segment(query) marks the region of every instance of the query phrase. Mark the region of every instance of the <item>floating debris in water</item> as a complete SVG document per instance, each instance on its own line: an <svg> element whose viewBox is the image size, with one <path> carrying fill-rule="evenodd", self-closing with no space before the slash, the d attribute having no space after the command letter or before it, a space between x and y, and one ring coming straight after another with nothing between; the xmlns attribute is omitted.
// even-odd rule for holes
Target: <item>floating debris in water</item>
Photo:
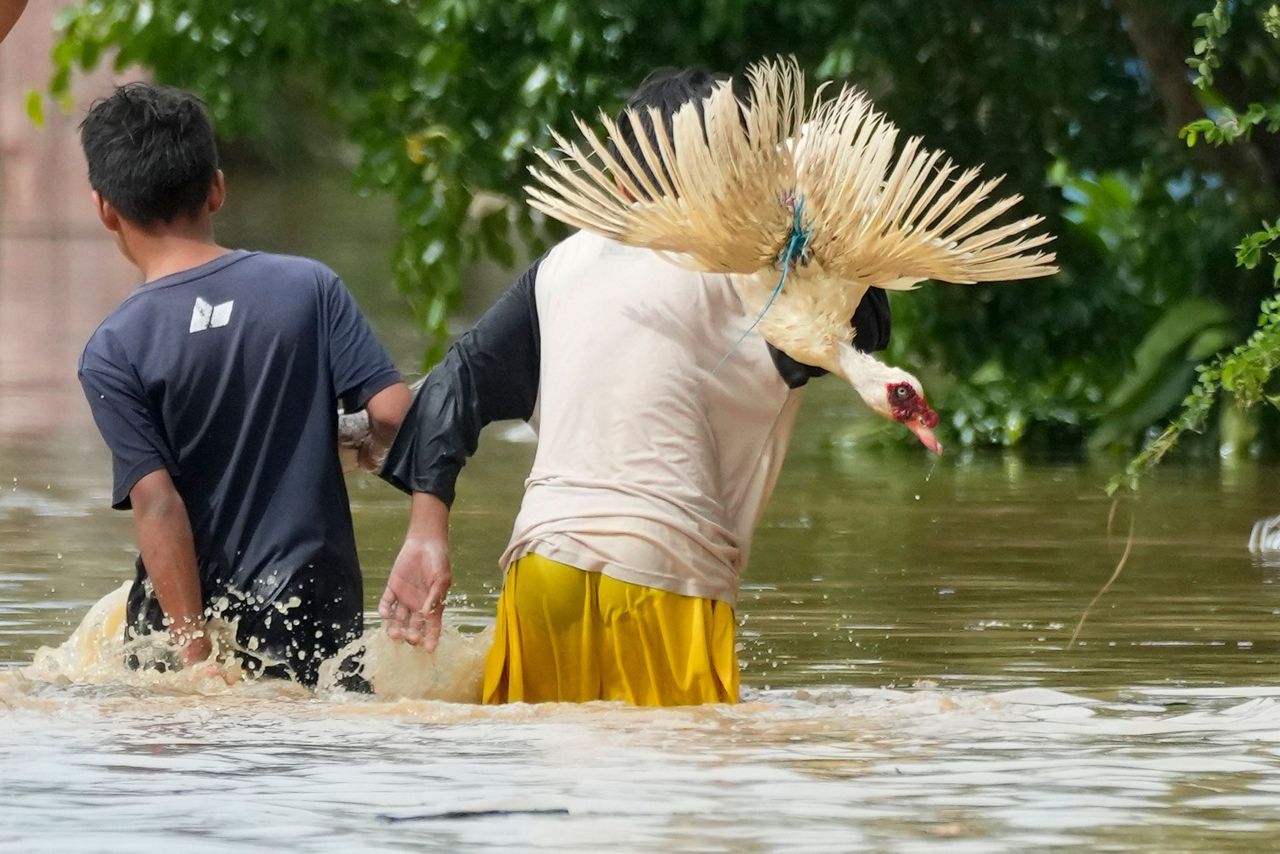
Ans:
<svg viewBox="0 0 1280 854"><path fill-rule="evenodd" d="M493 808L468 810L464 809L452 810L442 812L400 816L392 815L378 815L379 820L388 823L395 823L421 821L455 820L465 819L501 817L520 815L570 815L569 808Z"/></svg>

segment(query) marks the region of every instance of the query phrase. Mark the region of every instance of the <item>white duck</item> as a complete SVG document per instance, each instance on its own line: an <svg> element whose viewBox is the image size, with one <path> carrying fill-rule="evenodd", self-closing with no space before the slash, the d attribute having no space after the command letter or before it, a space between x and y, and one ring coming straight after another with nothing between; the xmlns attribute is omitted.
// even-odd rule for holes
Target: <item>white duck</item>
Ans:
<svg viewBox="0 0 1280 854"><path fill-rule="evenodd" d="M727 273L765 339L796 360L843 376L875 412L904 424L932 451L942 452L932 430L938 420L915 377L855 349L849 320L868 288L909 289L929 278L958 284L1028 278L1055 274L1054 254L1034 251L1053 237L1025 234L1042 220L1032 216L1003 226L987 227L1022 199L1016 195L985 204L1001 178L978 183L976 168L957 174L956 164L912 138L896 153L897 130L861 93L848 87L824 101L821 87L806 110L803 74L794 60L758 63L748 71L750 102L744 105L726 80L701 104L686 104L667 127L656 110L626 113L640 152L632 151L615 122L601 114L608 145L583 120L577 120L587 150L552 130L561 154L538 153L547 169L531 168L538 185L525 187L531 206L552 217L622 242L671 254L681 264L701 271Z"/></svg>

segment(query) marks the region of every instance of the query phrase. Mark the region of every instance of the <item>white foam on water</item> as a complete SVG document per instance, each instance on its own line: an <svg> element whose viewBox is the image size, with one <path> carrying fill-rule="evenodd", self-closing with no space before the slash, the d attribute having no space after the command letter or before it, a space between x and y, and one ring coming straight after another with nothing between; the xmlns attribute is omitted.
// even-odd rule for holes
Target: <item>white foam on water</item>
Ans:
<svg viewBox="0 0 1280 854"><path fill-rule="evenodd" d="M176 694L208 695L247 692L260 697L264 692L281 696L311 694L305 688L283 680L251 680L237 657L234 626L215 618L206 624L216 652L208 664L186 669L130 669L125 662L130 653L146 661L176 661L177 648L165 632L125 641L126 606L131 582L126 582L94 604L68 639L56 647L40 647L29 664L8 675L11 685L23 682L59 685L118 685ZM492 628L477 634L462 634L455 625L445 625L435 652L390 639L382 628L370 629L321 666L318 690L325 694L340 693L339 663L351 659L360 662L356 669L370 683L376 695L390 699L407 699L461 703L480 702L484 659L492 638ZM299 603L293 601L276 605L283 613Z"/></svg>
<svg viewBox="0 0 1280 854"><path fill-rule="evenodd" d="M130 582L126 582L93 605L69 638L57 647L42 647L36 651L31 664L18 670L18 678L40 683L97 685L118 683L167 691L198 694L221 693L242 680L245 675L238 662L227 653L234 648L232 627L214 618L207 626L219 663L185 670L129 669L124 662L131 653L144 661L176 660L177 647L164 632L125 641L125 618Z"/></svg>
<svg viewBox="0 0 1280 854"><path fill-rule="evenodd" d="M873 729L911 729L921 735L955 731L973 724L978 731L996 719L1015 722L1021 735L1044 734L1124 737L1223 732L1248 733L1251 740L1280 741L1280 703L1273 688L1186 691L1217 702L1215 710L1167 710L1159 704L1108 703L1046 688L1027 688L998 692L945 690L930 683L908 690L842 687L760 691L745 687L741 704L667 710L633 709L619 703L516 705L504 708L457 708L480 703L484 661L494 630L468 634L446 623L435 652L391 640L382 628L372 628L321 666L317 692L286 681L249 678L235 657L234 628L214 619L209 628L219 654L217 663L186 670L129 669L125 663L127 653L163 660L175 650L164 632L127 642L123 639L128 582L97 601L68 639L58 646L40 648L29 665L0 674L0 699L12 706L35 685L119 686L169 696L189 694L253 700L309 697L322 700L327 714L416 718L430 720L608 719L619 728L750 726L795 731L859 721ZM357 671L372 685L373 698L342 691L339 661L359 661ZM1149 690L1173 698L1185 693L1175 688ZM1240 703L1223 703L1231 695Z"/></svg>

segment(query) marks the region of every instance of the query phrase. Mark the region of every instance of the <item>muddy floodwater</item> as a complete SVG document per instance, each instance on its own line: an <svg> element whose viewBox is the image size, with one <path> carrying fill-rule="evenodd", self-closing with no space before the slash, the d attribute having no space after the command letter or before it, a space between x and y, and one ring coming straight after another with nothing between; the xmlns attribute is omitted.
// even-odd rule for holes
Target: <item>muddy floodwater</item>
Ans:
<svg viewBox="0 0 1280 854"><path fill-rule="evenodd" d="M1108 536L1107 464L1039 462L1011 455L927 457L842 447L829 440L856 411L851 395L830 381L810 396L786 471L759 534L738 612L745 701L739 706L641 711L608 704L502 708L242 687L208 696L127 685L32 682L17 675L37 648L61 643L93 603L128 577L134 552L127 516L107 510L109 465L93 434L0 438L0 833L2 850L351 851L432 847L477 850L1031 850L1055 846L1181 850L1261 849L1280 839L1280 569L1252 559L1245 548L1253 519L1280 512L1279 470L1267 467L1169 466L1152 478L1138 503L1120 507ZM456 510L453 619L474 631L490 622L499 578L496 570L533 448L506 424L487 431L477 460L466 469ZM405 502L381 483L361 475L349 481L372 610L404 529ZM1110 574L1123 548L1131 511L1137 516L1134 553L1124 573L1090 616L1076 648L1066 646L1080 612Z"/></svg>
<svg viewBox="0 0 1280 854"><path fill-rule="evenodd" d="M829 378L814 384L776 494L759 532L737 614L745 701L736 707L640 710L605 704L500 708L289 690L266 684L201 693L116 680L39 682L20 675L37 650L62 644L93 604L131 575L134 551L128 516L108 509L110 465L74 387L74 353L90 331L69 325L42 338L67 346L10 348L0 381L0 851L362 851L366 850L747 851L1139 849L1157 851L1270 849L1280 836L1280 567L1254 561L1245 549L1253 520L1280 512L1280 469L1261 465L1167 465L1149 480L1139 503L1119 507L1108 535L1109 502L1101 488L1119 461L1051 462L1016 455L892 453L833 442L860 411L852 393ZM400 365L415 365L425 343L388 282L390 214L353 205L346 181L319 201L302 193L313 181L275 191L234 174L228 242L320 256L346 277ZM470 632L491 623L499 578L497 567L533 451L509 425L494 425L463 477L454 514L454 588L448 614ZM374 606L404 530L406 501L363 474L349 480L370 610ZM1123 553L1131 511L1136 519L1134 552L1123 574L1091 614L1074 649L1066 646L1075 623ZM6 387L4 377L23 375L19 357L43 368L38 380ZM494 293L470 289L477 312Z"/></svg>

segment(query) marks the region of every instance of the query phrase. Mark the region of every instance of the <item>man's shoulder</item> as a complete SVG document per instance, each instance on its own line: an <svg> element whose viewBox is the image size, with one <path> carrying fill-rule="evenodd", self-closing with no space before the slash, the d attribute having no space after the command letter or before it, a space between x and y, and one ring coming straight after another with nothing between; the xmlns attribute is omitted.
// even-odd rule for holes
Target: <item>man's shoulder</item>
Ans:
<svg viewBox="0 0 1280 854"><path fill-rule="evenodd" d="M240 274L251 272L256 277L268 277L277 279L315 281L321 284L327 284L337 280L337 274L322 262L311 257L265 252L255 252L246 259L247 265L238 265ZM229 273L236 268L228 268Z"/></svg>
<svg viewBox="0 0 1280 854"><path fill-rule="evenodd" d="M208 286L220 281L225 282L251 281L255 287L277 285L315 284L324 285L337 280L337 274L322 262L309 257L258 251L235 250L228 261L205 273L181 278L172 284L179 286L190 285L197 287ZM150 289L145 286L130 299L136 300L147 295ZM161 287L154 291L158 293L169 288Z"/></svg>
<svg viewBox="0 0 1280 854"><path fill-rule="evenodd" d="M548 276L567 274L572 284L593 280L592 273L607 275L625 274L642 278L657 278L695 282L700 278L713 277L718 280L726 278L721 274L703 273L678 263L679 259L670 253L625 244L582 229L553 246L541 260L539 272Z"/></svg>
<svg viewBox="0 0 1280 854"><path fill-rule="evenodd" d="M193 299L206 302L233 300L253 304L274 314L304 305L312 305L339 281L337 274L320 261L308 257L256 251L236 250L227 262L207 271L196 271L171 281L144 286L128 298L115 313L121 323L136 319L145 325L157 317L172 311L190 311L189 304ZM183 304L181 310L171 304Z"/></svg>
<svg viewBox="0 0 1280 854"><path fill-rule="evenodd" d="M121 339L127 336L134 317L139 309L132 299L127 299L112 310L99 324L88 338L82 350L78 365L80 371L98 369L117 364L126 357Z"/></svg>
<svg viewBox="0 0 1280 854"><path fill-rule="evenodd" d="M249 287L261 294L275 313L298 306L296 299L282 299L281 289L293 290L305 304L315 304L317 294L322 293L339 281L336 273L320 261L309 257L265 252L247 252L236 250L234 260L209 271L159 282L155 286L143 285L128 296L106 316L89 337L82 352L79 364L81 370L97 366L116 365L129 361L130 343L150 338L157 324L174 319L167 315L176 311L185 318L191 299L213 300L220 287L231 289L222 293L222 297L239 300ZM181 302L181 311L172 305Z"/></svg>

